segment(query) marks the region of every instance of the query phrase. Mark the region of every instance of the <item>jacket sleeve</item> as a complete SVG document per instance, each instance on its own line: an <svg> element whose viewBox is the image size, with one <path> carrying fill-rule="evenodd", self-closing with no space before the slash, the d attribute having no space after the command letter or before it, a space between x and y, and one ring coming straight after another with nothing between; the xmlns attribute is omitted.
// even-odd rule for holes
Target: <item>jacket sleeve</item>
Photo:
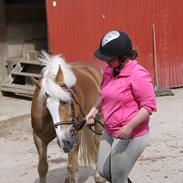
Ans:
<svg viewBox="0 0 183 183"><path fill-rule="evenodd" d="M131 75L131 78L132 92L137 103L138 103L139 109L143 107L144 108L151 114L152 112L157 110L156 103L156 99L154 90L151 77L150 76L149 72L142 67L139 68L134 70Z"/></svg>

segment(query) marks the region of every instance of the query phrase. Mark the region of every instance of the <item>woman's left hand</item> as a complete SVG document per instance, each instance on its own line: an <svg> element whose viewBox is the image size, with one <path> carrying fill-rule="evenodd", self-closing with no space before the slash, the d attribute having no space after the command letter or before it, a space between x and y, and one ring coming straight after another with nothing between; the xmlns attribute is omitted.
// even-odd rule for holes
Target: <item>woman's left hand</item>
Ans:
<svg viewBox="0 0 183 183"><path fill-rule="evenodd" d="M123 139L129 139L132 133L133 129L129 124L128 124L124 126L119 130L118 137L118 138Z"/></svg>

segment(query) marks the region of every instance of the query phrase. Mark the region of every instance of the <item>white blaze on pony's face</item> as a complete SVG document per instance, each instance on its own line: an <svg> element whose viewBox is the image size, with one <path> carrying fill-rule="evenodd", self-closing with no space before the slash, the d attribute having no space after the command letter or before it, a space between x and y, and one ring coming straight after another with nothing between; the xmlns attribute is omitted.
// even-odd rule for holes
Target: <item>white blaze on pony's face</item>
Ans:
<svg viewBox="0 0 183 183"><path fill-rule="evenodd" d="M61 148L65 151L63 152L69 152L72 148L75 143L75 139L70 133L68 128L66 129L61 129L61 126L57 126L59 127L55 127L55 129L57 137L57 142L60 148ZM63 121L62 116L60 116L59 107L60 109L60 102L51 97L48 97L47 100L47 107L52 117L53 121L54 124L59 123L57 122Z"/></svg>
<svg viewBox="0 0 183 183"><path fill-rule="evenodd" d="M65 102L68 106L72 100L71 94L63 88L58 84L55 82L56 78L59 71L61 72L61 76L62 82L63 83L69 88L75 85L76 81L76 78L74 74L71 69L71 66L67 64L66 63L60 55L52 56L49 55L45 52L43 52L41 58L39 59L45 66L42 71L43 75L39 97L40 103L43 103L46 98L46 94L48 96L47 99L47 107L52 117L53 123L55 124L59 122L65 121L69 121L71 119L63 119L63 116L60 115L60 108L66 108L60 104L60 101ZM57 137L58 144L65 152L69 152L72 148L75 142L75 137L70 135L69 128L69 124L66 130L63 126L64 125L55 127L55 129Z"/></svg>

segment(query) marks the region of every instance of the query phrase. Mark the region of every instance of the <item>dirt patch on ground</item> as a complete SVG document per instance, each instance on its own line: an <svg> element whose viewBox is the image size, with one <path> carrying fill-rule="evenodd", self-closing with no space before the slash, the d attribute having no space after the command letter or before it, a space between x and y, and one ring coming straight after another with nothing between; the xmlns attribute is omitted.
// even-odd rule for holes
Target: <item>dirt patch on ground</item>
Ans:
<svg viewBox="0 0 183 183"><path fill-rule="evenodd" d="M30 114L22 117L11 120L7 120L0 123L0 179L2 183L38 183L37 164L37 152L35 148L32 136L32 132ZM48 161L49 165L48 182L53 183L63 183L66 176L67 154L63 153L59 148L54 140L49 144L48 149ZM79 182L88 182L92 183L93 181L92 175L94 174L94 170L92 167L80 166L80 173Z"/></svg>
<svg viewBox="0 0 183 183"><path fill-rule="evenodd" d="M183 89L173 90L175 96L158 97L158 112L152 115L151 124L151 139L149 144L135 166L130 176L134 183L140 183L144 182L149 183L183 183L183 112ZM0 182L5 183L38 183L37 164L37 154L32 137L32 131L30 123L30 115L27 115L20 118L0 122ZM64 179L66 175L66 169L67 155L62 152L58 147L54 140L48 147L48 160L49 164L48 183L64 183ZM91 167L81 166L78 183L94 183L92 176L95 170Z"/></svg>

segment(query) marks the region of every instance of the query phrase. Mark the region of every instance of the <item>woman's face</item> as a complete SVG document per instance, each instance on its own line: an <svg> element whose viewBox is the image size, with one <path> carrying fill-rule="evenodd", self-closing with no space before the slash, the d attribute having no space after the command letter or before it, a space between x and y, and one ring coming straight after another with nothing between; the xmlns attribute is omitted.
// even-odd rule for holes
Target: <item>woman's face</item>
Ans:
<svg viewBox="0 0 183 183"><path fill-rule="evenodd" d="M115 68L119 66L120 64L119 60L117 58L115 59L114 59L108 62L109 65L113 68Z"/></svg>

